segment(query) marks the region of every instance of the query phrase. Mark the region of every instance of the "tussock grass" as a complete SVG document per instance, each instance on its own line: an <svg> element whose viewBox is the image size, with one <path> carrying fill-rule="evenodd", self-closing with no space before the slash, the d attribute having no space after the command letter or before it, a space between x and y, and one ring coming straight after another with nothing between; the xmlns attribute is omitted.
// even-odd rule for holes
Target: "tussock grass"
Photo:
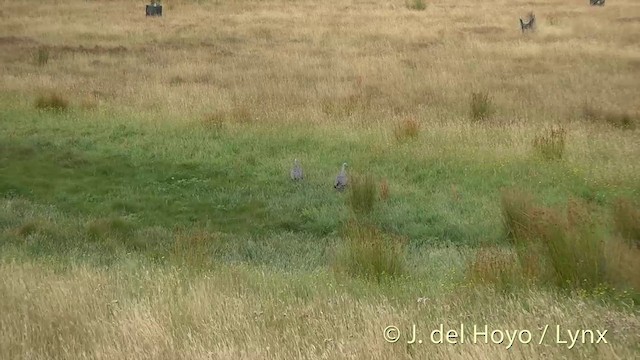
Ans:
<svg viewBox="0 0 640 360"><path fill-rule="evenodd" d="M629 266L632 257L637 256L638 252L626 253L624 261L612 260L616 257L621 258L620 245L617 239L610 237L602 228L604 224L595 219L592 208L579 200L570 199L567 204L565 214L555 209L537 205L531 195L512 189L503 191L502 202L503 219L508 237L514 245L525 276L540 281L552 280L558 286L564 288L593 290L611 283L620 283L622 279L626 279L626 286L634 287L635 292L640 291L636 286L637 280L633 275L629 280L628 273L634 272L634 266ZM625 272L625 276L615 275Z"/></svg>
<svg viewBox="0 0 640 360"><path fill-rule="evenodd" d="M380 181L379 190L379 197L381 201L386 201L389 199L390 193L389 184L387 180L388 179L383 179Z"/></svg>
<svg viewBox="0 0 640 360"><path fill-rule="evenodd" d="M220 111L208 114L204 117L202 121L202 125L206 128L210 130L221 130L224 126L227 120L227 113Z"/></svg>
<svg viewBox="0 0 640 360"><path fill-rule="evenodd" d="M35 237L41 237L46 239L50 241L55 238L54 233L55 225L50 221L46 219L40 218L35 218L31 219L24 219L19 225L14 227L10 233L22 239L27 242L31 241Z"/></svg>
<svg viewBox="0 0 640 360"><path fill-rule="evenodd" d="M356 173L349 176L349 204L351 208L356 214L363 215L367 215L372 213L378 200L378 185L374 177L369 174L360 174Z"/></svg>
<svg viewBox="0 0 640 360"><path fill-rule="evenodd" d="M606 122L614 127L626 130L632 130L636 129L640 120L639 116L628 113L607 113L604 117Z"/></svg>
<svg viewBox="0 0 640 360"><path fill-rule="evenodd" d="M86 111L93 111L98 109L99 105L99 101L93 96L85 96L80 102L78 106L82 109Z"/></svg>
<svg viewBox="0 0 640 360"><path fill-rule="evenodd" d="M255 121L255 117L250 106L246 104L240 103L236 103L231 110L226 113L226 118L233 123L245 124L249 124Z"/></svg>
<svg viewBox="0 0 640 360"><path fill-rule="evenodd" d="M536 136L533 141L533 147L537 155L539 155L542 159L551 161L556 160L561 160L565 154L567 132L565 128L561 126L556 127L551 127L545 130L545 133Z"/></svg>
<svg viewBox="0 0 640 360"><path fill-rule="evenodd" d="M176 234L170 256L173 263L189 268L198 269L206 268L212 266L214 260L211 251L221 240L214 234L200 230L198 231L181 231Z"/></svg>
<svg viewBox="0 0 640 360"><path fill-rule="evenodd" d="M134 225L128 221L122 218L117 217L115 218L104 218L91 221L87 226L87 234L89 239L98 240L107 237L127 238L130 237L135 229Z"/></svg>
<svg viewBox="0 0 640 360"><path fill-rule="evenodd" d="M203 121L203 125L207 128L214 130L220 130L227 124L250 124L255 120L254 115L248 106L239 102L234 102L234 104L230 109L211 112L204 116Z"/></svg>
<svg viewBox="0 0 640 360"><path fill-rule="evenodd" d="M373 94L365 89L359 89L355 92L345 96L335 97L326 97L321 100L321 107L324 114L336 118L340 118L349 117L359 113L362 113L370 107L373 96Z"/></svg>
<svg viewBox="0 0 640 360"><path fill-rule="evenodd" d="M618 235L627 241L629 245L634 245L640 248L640 208L629 199L625 198L617 198L614 204L613 211L613 215L615 230Z"/></svg>
<svg viewBox="0 0 640 360"><path fill-rule="evenodd" d="M394 136L396 140L400 142L408 140L418 138L420 131L420 125L415 117L407 117L402 120L395 125L394 130Z"/></svg>
<svg viewBox="0 0 640 360"><path fill-rule="evenodd" d="M598 124L605 124L617 129L628 130L635 130L640 122L640 117L629 112L618 112L602 110L587 102L584 102L582 109L582 117L587 121Z"/></svg>
<svg viewBox="0 0 640 360"><path fill-rule="evenodd" d="M487 246L477 250L474 256L470 261L467 271L469 280L474 284L489 285L494 287L502 291L509 291L524 285L523 284L524 279L519 268L518 259L514 253L508 249L501 248L494 246Z"/></svg>
<svg viewBox="0 0 640 360"><path fill-rule="evenodd" d="M39 66L43 66L47 64L49 60L49 50L45 47L39 47L36 53L35 58L35 63Z"/></svg>
<svg viewBox="0 0 640 360"><path fill-rule="evenodd" d="M640 302L640 248L630 244L623 239L615 237L609 240L605 250L605 255L607 263L607 279L610 284L631 297L637 306Z"/></svg>
<svg viewBox="0 0 640 360"><path fill-rule="evenodd" d="M471 94L470 105L470 117L472 121L477 122L489 120L495 112L495 106L493 102L488 93L484 92L475 92Z"/></svg>
<svg viewBox="0 0 640 360"><path fill-rule="evenodd" d="M457 203L460 202L461 198L461 196L457 186L454 184L452 184L451 187L451 199L455 202Z"/></svg>
<svg viewBox="0 0 640 360"><path fill-rule="evenodd" d="M604 234L599 230L588 212L583 205L572 199L567 206L567 215L566 220L556 213L550 212L545 219L536 225L542 228L544 242L552 265L555 271L556 282L560 286L590 288L595 288L605 282L606 264L604 256Z"/></svg>
<svg viewBox="0 0 640 360"><path fill-rule="evenodd" d="M514 189L505 189L501 195L501 207L503 224L506 231L506 236L514 245L520 240L528 237L531 231L529 213L533 203L533 198L530 194Z"/></svg>
<svg viewBox="0 0 640 360"><path fill-rule="evenodd" d="M405 240L385 233L378 228L365 221L352 219L344 226L342 242L337 248L333 266L338 273L345 273L352 276L378 281L403 275L406 271L405 258Z"/></svg>
<svg viewBox="0 0 640 360"><path fill-rule="evenodd" d="M38 96L35 102L35 108L40 110L53 111L59 112L67 110L69 107L69 101L63 96L57 93L53 92L45 95Z"/></svg>

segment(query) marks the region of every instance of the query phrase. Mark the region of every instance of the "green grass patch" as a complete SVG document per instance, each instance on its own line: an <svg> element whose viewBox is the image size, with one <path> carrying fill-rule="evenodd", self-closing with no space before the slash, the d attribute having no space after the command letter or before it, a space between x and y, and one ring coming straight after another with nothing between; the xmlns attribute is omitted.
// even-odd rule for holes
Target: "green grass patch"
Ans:
<svg viewBox="0 0 640 360"><path fill-rule="evenodd" d="M408 9L413 10L415 10L420 11L425 10L427 6L425 0L408 0L406 4Z"/></svg>
<svg viewBox="0 0 640 360"><path fill-rule="evenodd" d="M286 133L277 128L231 125L214 134L203 130L197 118L195 126L176 126L161 123L148 126L139 118L109 113L85 113L79 110L57 113L14 110L9 107L0 112L5 127L0 132L0 196L7 200L24 199L34 204L52 206L69 219L83 218L83 224L100 219L126 219L134 228L132 239L148 229L160 228L171 234L177 228L188 228L252 239L298 236L309 239L336 238L352 211L374 214L371 219L382 232L406 237L414 246L447 244L466 245L501 242L504 236L501 230L499 188L516 184L529 188L547 203L560 203L569 196L597 196L599 204L607 204L616 196L630 194L629 186L614 188L595 187L580 173L569 172L564 164L553 162L542 165L526 159L496 163L462 158L454 154L427 153L415 157L413 146L390 145L388 150L372 155L371 146L383 146L377 133L363 131L356 140L349 134L340 130L287 127ZM355 174L371 176L345 194L337 194L331 186L337 165L345 160L345 148ZM300 186L292 186L289 176L290 160L302 155L308 179ZM263 259L264 247L249 244L234 249L233 259ZM173 240L160 236L159 243L143 241L125 248L167 252ZM106 248L119 248L119 236L95 236ZM451 187L454 178L456 183L456 200L452 202ZM86 228L77 230L83 239L90 237ZM372 179L386 179L379 185ZM389 188L394 188L393 196L389 197Z"/></svg>

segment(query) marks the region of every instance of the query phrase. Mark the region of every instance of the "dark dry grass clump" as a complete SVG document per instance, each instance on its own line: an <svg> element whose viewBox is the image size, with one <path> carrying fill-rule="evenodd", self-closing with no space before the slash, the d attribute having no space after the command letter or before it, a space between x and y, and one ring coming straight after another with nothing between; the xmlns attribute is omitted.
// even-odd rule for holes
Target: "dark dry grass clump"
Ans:
<svg viewBox="0 0 640 360"><path fill-rule="evenodd" d="M381 201L385 201L389 199L390 193L388 181L384 179L380 182L379 197Z"/></svg>
<svg viewBox="0 0 640 360"><path fill-rule="evenodd" d="M350 207L356 214L365 215L372 213L378 199L378 186L373 176L367 175L356 174L350 177L349 202Z"/></svg>
<svg viewBox="0 0 640 360"><path fill-rule="evenodd" d="M135 226L123 218L115 217L113 218L104 218L93 220L88 224L86 229L89 239L96 240L102 239L107 237L122 238L128 238L134 233Z"/></svg>
<svg viewBox="0 0 640 360"><path fill-rule="evenodd" d="M220 241L214 234L204 231L180 231L176 234L170 254L170 259L175 263L179 265L186 265L190 268L203 268L211 265L213 258L211 254L211 247Z"/></svg>
<svg viewBox="0 0 640 360"><path fill-rule="evenodd" d="M501 290L508 290L520 285L524 281L518 268L518 260L514 253L506 249L495 246L487 246L477 250L468 268L468 276L471 282L478 284L492 285Z"/></svg>
<svg viewBox="0 0 640 360"><path fill-rule="evenodd" d="M408 117L397 123L394 129L394 136L396 140L400 142L405 140L414 139L418 137L420 130L420 125L418 121L413 117Z"/></svg>
<svg viewBox="0 0 640 360"><path fill-rule="evenodd" d="M36 99L35 106L36 109L48 111L57 111L59 112L67 110L69 107L69 101L61 95L57 93L49 93L51 94L41 95Z"/></svg>
<svg viewBox="0 0 640 360"><path fill-rule="evenodd" d="M210 113L205 116L202 121L202 125L207 129L212 130L219 130L223 128L227 119L225 112L218 111L216 112Z"/></svg>
<svg viewBox="0 0 640 360"><path fill-rule="evenodd" d="M640 210L635 206L633 202L628 199L622 198L618 198L614 204L613 213L614 225L616 233L628 243L636 246L640 249Z"/></svg>
<svg viewBox="0 0 640 360"><path fill-rule="evenodd" d="M614 113L613 112L605 114L604 118L607 123L614 127L619 128L625 130L631 130L636 129L637 125L639 122L638 117L633 115L629 113Z"/></svg>
<svg viewBox="0 0 640 360"><path fill-rule="evenodd" d="M605 124L612 127L624 130L635 130L640 122L639 115L634 115L630 112L618 111L619 112L602 110L587 102L585 102L582 107L582 118L592 123L601 124Z"/></svg>
<svg viewBox="0 0 640 360"><path fill-rule="evenodd" d="M542 158L546 160L559 160L563 158L565 152L567 132L563 127L551 127L550 129L546 130L544 134L539 135L534 138L533 147L537 154Z"/></svg>
<svg viewBox="0 0 640 360"><path fill-rule="evenodd" d="M40 66L43 66L47 64L49 60L49 51L47 48L43 47L39 47L36 53L35 58L36 64Z"/></svg>
<svg viewBox="0 0 640 360"><path fill-rule="evenodd" d="M470 114L471 120L475 122L484 121L488 120L495 112L495 108L492 100L486 92L475 92L471 94L470 107Z"/></svg>

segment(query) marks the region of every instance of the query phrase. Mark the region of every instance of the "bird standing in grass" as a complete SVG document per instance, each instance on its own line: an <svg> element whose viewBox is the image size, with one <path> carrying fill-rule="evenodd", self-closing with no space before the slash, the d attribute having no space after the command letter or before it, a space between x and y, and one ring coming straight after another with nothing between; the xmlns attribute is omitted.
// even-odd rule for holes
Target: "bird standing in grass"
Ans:
<svg viewBox="0 0 640 360"><path fill-rule="evenodd" d="M298 159L294 159L294 165L290 173L291 179L295 181L299 181L304 179L304 176L303 171Z"/></svg>
<svg viewBox="0 0 640 360"><path fill-rule="evenodd" d="M334 184L334 188L339 191L343 191L347 186L348 180L346 172L347 163L345 161L342 166L341 170L337 176Z"/></svg>

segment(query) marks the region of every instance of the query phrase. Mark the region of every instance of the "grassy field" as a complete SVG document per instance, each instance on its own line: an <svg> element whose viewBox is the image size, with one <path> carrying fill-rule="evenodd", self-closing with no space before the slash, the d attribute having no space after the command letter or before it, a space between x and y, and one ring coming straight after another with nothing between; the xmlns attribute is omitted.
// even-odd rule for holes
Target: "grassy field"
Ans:
<svg viewBox="0 0 640 360"><path fill-rule="evenodd" d="M633 0L611 0L603 7L591 7L586 0L335 1L283 0L245 1L165 0L163 18L145 18L143 1L0 0L0 359L489 359L574 358L631 359L640 356L640 34L640 3ZM465 344L433 344L429 335L442 324L445 333L464 324ZM341 194L332 188L342 162L348 162L349 188ZM531 340L491 341L492 330L531 335ZM301 160L306 180L295 184L288 177L295 158ZM521 33L518 18L536 14L536 31ZM398 326L401 339L392 343L383 336L387 326ZM489 329L489 338L472 338L473 326ZM422 343L408 344L413 324ZM587 333L572 346L570 336ZM604 330L606 341L595 342Z"/></svg>

